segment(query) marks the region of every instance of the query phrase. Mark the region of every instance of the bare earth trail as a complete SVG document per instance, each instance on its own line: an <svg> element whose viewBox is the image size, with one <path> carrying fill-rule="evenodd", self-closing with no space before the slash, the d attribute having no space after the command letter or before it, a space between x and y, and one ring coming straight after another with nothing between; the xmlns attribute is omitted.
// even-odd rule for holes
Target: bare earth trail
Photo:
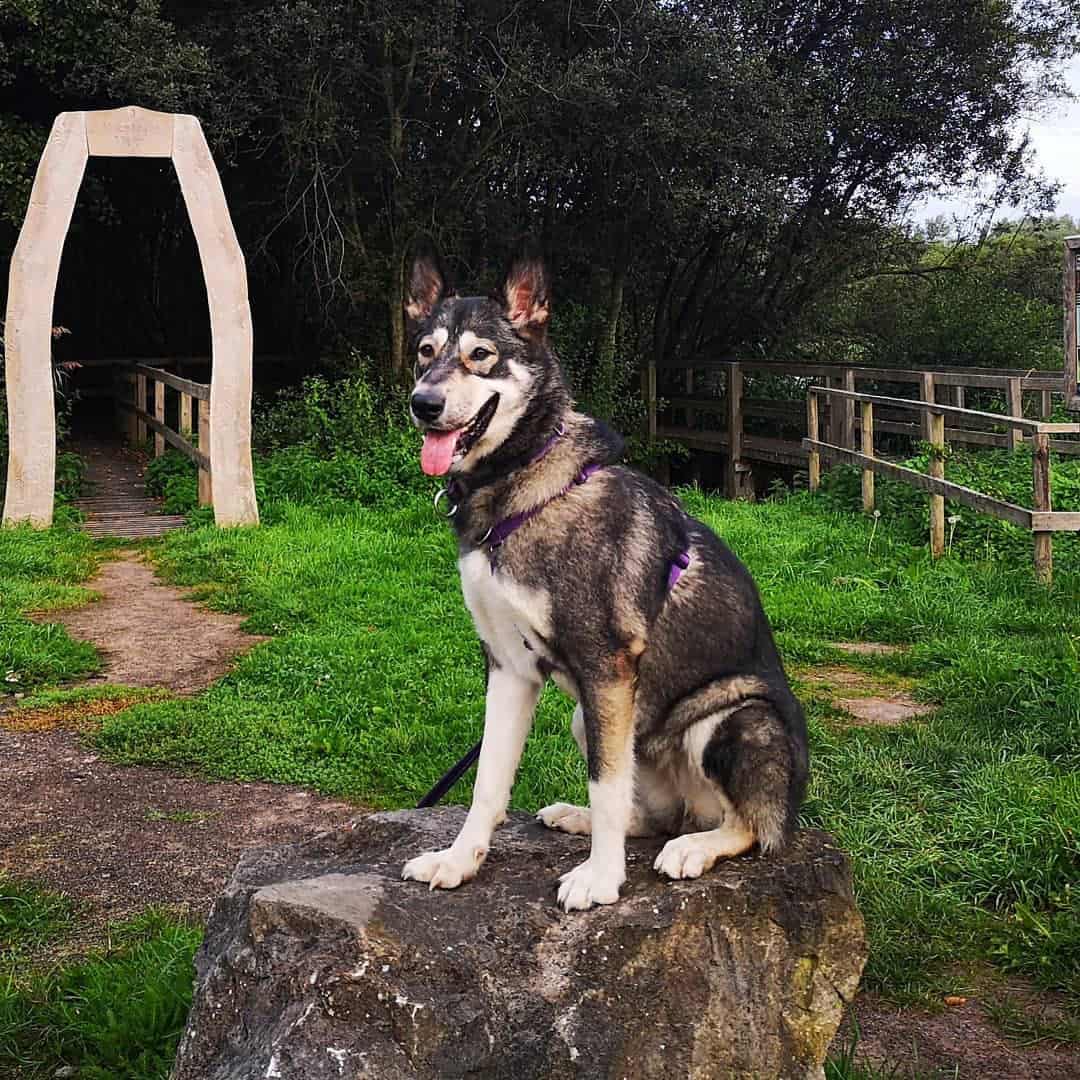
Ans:
<svg viewBox="0 0 1080 1080"><path fill-rule="evenodd" d="M101 941L109 922L135 914L150 904L166 904L201 920L245 849L294 841L317 830L341 824L357 813L357 806L284 785L211 781L158 768L114 765L102 759L77 732L109 703L87 704L84 718L68 707L57 711L57 724L46 715L33 724L22 723L18 712L0 713L0 790L8 792L0 825L0 870L61 891L85 905L85 918L65 949L80 951ZM74 638L91 641L103 655L104 669L86 685L115 684L138 687L160 687L175 694L195 694L225 674L238 656L265 640L240 630L244 618L210 611L186 600L183 592L160 582L137 554L125 553L89 583L101 598L85 607L35 616L41 621L62 622Z"/></svg>
<svg viewBox="0 0 1080 1080"><path fill-rule="evenodd" d="M74 935L41 959L82 952L107 940L108 924L157 903L202 920L245 849L294 842L318 830L341 826L359 811L356 806L289 786L264 783L216 782L160 768L116 765L102 759L79 732L93 725L93 714L117 707L106 701L65 708L25 722L0 702L0 789L9 794L0 821L0 870L63 892L81 904L84 914ZM103 655L104 671L86 683L162 688L174 694L195 694L228 672L236 658L264 640L240 630L244 618L209 611L187 600L182 591L161 583L138 556L130 552L105 565L91 585L101 599L82 608L37 616L43 621L62 622L73 637L91 641ZM1020 1047L1004 1039L987 1019L977 998L935 1014L918 1009L899 1009L863 993L852 1010L860 1032L859 1061L894 1065L897 1080L908 1075L1006 1080L1080 1080L1080 1047ZM857 722L889 725L909 720L893 712L904 691L896 685L873 686L867 678L835 669L808 681L813 690L841 696L836 702ZM877 651L879 647L857 643L841 646L851 652ZM879 698L890 707L887 715L877 708ZM833 1052L841 1051L843 1032ZM926 713L925 704L910 713Z"/></svg>

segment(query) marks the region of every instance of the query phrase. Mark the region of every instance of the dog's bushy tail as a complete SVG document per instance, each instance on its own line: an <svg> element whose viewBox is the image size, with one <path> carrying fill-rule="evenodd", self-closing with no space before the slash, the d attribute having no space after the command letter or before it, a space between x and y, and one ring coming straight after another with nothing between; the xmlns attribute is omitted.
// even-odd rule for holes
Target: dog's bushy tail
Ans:
<svg viewBox="0 0 1080 1080"><path fill-rule="evenodd" d="M805 725L800 706L793 698L787 709L794 710L790 716L783 715L777 705L762 697L748 701L718 724L704 751L702 765L706 776L719 784L755 837L762 851L767 852L781 847L794 829L805 790L808 770Z"/></svg>

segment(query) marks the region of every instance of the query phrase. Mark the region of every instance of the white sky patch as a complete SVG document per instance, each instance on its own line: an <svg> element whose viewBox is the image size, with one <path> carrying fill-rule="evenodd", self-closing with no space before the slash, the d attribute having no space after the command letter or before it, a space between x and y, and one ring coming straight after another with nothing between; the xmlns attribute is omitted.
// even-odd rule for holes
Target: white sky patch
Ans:
<svg viewBox="0 0 1080 1080"><path fill-rule="evenodd" d="M1038 164L1048 178L1064 185L1057 200L1056 213L1080 218L1080 100L1062 99L1048 106L1044 114L1028 120L1020 127L1028 129ZM971 211L971 203L967 198L929 200L914 209L913 216L918 222L940 215L964 215ZM1067 63L1063 73L1071 91L1080 95L1080 56Z"/></svg>

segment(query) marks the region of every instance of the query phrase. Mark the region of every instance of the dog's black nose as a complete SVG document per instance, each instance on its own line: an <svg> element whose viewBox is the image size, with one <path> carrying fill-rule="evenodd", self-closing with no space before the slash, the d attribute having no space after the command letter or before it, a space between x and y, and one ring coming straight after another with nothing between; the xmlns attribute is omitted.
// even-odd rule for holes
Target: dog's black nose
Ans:
<svg viewBox="0 0 1080 1080"><path fill-rule="evenodd" d="M421 389L414 392L411 398L411 410L418 420L425 422L431 422L437 419L444 409L445 403L445 396L437 390L429 389Z"/></svg>

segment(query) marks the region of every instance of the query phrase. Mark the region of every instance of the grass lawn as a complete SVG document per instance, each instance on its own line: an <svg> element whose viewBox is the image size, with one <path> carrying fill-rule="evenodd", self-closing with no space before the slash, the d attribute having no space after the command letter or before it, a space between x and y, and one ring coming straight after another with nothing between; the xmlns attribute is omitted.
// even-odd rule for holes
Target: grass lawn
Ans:
<svg viewBox="0 0 1080 1080"><path fill-rule="evenodd" d="M190 1004L192 977L191 959L202 932L153 910L112 928L110 945L76 961L49 968L27 965L27 956L48 944L62 944L78 918L78 909L64 898L0 876L0 1076L31 1080L42 1080L58 1075L57 1068L73 1067L80 1080L166 1080Z"/></svg>
<svg viewBox="0 0 1080 1080"><path fill-rule="evenodd" d="M780 503L738 504L688 493L689 508L717 529L752 569L810 717L813 760L805 822L829 829L851 855L873 949L864 984L901 1001L959 992L989 971L1021 973L1080 1002L1080 898L1073 884L1080 869L1080 569L1061 558L1052 593L1033 585L1029 563L945 560L935 565L880 524L871 544L870 523L799 496ZM97 744L116 760L192 765L210 775L295 782L375 806L409 806L481 733L483 682L479 647L461 599L450 532L422 497L405 496L397 509L269 504L262 529L224 532L206 527L170 535L157 550L163 573L221 609L248 613L250 630L275 636L239 662L234 673L194 700L145 702L103 719ZM38 534L0 532L0 659L28 683L53 681L94 665L93 655L16 617L15 610L74 600L73 586L94 563L93 545L60 531ZM936 711L924 721L893 728L856 728L801 673L836 662L889 676L907 676ZM513 797L524 810L584 795L584 770L569 734L570 703L551 687L545 694ZM830 643L859 640L909 644L904 654L856 657L837 652ZM466 802L470 787L464 782L451 797ZM39 632L48 648L27 644Z"/></svg>
<svg viewBox="0 0 1080 1080"><path fill-rule="evenodd" d="M901 999L963 986L967 966L983 960L1080 997L1080 900L1072 884L1080 866L1080 685L1077 658L1080 575L1059 565L1055 591L1046 594L1031 582L1029 565L928 560L923 550L892 542L880 527L870 550L868 522L817 508L803 495L781 503L737 504L690 493L689 507L721 533L755 572L787 662L795 673L828 660L916 677L919 694L938 708L929 720L893 729L853 728L805 684L813 747L812 783L804 820L831 830L855 860L859 897L874 945L866 983ZM242 660L235 673L195 700L140 705L105 719L98 742L109 755L131 761L183 763L215 775L297 782L376 806L409 806L480 734L483 687L478 646L460 597L450 533L424 500L412 499L399 509L340 512L280 504L261 530L222 532L209 528L171 535L160 550L166 576L193 588L212 605L250 614L250 629L276 637ZM515 787L514 805L525 809L584 796L584 771L568 731L569 702L549 687ZM829 643L848 639L906 643L912 648L901 655L855 658L837 653ZM465 802L470 789L463 783L452 796Z"/></svg>

